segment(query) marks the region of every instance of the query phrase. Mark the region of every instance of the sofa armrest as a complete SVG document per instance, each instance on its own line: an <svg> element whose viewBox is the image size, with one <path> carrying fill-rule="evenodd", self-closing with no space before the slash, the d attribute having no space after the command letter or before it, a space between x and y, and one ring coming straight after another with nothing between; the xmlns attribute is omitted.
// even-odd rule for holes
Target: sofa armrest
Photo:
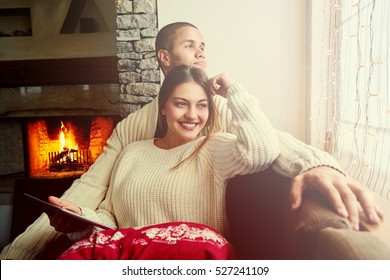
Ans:
<svg viewBox="0 0 390 280"><path fill-rule="evenodd" d="M283 259L288 258L288 252L287 248L289 240L285 238L288 226L287 221L289 221L290 214L289 191L292 179L278 175L270 168L264 171L252 174L234 177L228 183L226 197L226 209L228 222L229 234L228 238L235 247L238 259Z"/></svg>
<svg viewBox="0 0 390 280"><path fill-rule="evenodd" d="M296 212L291 215L290 225L288 230L292 237L290 241L291 249L296 253L294 258L299 259L317 259L317 254L318 236L322 230L329 228L338 229L343 229L352 231L352 227L348 219L340 216L333 210L330 204L320 193L313 191L308 191L304 194L301 207Z"/></svg>
<svg viewBox="0 0 390 280"><path fill-rule="evenodd" d="M327 228L321 231L318 235L316 257L317 259L360 260L381 260L383 259L390 260L390 247L380 239L370 232L364 231L356 231L343 229Z"/></svg>
<svg viewBox="0 0 390 280"><path fill-rule="evenodd" d="M350 227L348 220L339 216L333 211L325 198L317 192L305 192L302 205L298 211L291 211L289 195L291 180L278 174L270 168L264 171L253 174L235 177L228 182L226 198L227 208L227 215L229 223L229 239L236 248L238 259L316 259L317 238L322 229L326 228L349 229Z"/></svg>

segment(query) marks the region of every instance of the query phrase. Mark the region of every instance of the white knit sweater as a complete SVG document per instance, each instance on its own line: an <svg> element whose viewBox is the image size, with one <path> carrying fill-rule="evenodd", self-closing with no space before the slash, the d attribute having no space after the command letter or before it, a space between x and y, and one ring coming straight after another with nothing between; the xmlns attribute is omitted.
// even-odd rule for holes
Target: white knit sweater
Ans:
<svg viewBox="0 0 390 280"><path fill-rule="evenodd" d="M85 174L79 179L75 181L62 197L64 199L70 200L83 207L88 207L92 209L96 209L105 196L109 182L112 169L119 155L125 146L134 141L153 138L156 129L158 106L156 99L143 108L123 119L116 127L108 140L103 152ZM284 176L293 177L311 168L323 165L330 166L339 170L342 170L338 163L327 153L316 148L307 145L286 133L276 130L278 137L280 148L280 155L272 164L272 168L278 173ZM1 252L0 259L31 259L37 256L49 242L60 235L50 225L47 214L42 214L24 233L19 236ZM231 112L227 105L226 99L216 96L215 101L222 118L222 128L224 132L231 132L232 117ZM240 85L236 84L229 88L229 92L241 92L245 90Z"/></svg>
<svg viewBox="0 0 390 280"><path fill-rule="evenodd" d="M126 146L120 156L113 170L106 198L95 212L90 209L83 208L83 215L115 227L125 228L132 227L141 227L154 224L178 221L195 222L205 224L225 234L225 192L227 180L235 176L257 172L268 168L279 154L279 146L277 138L268 120L260 110L256 99L245 92L228 91L228 105L231 110L233 119L233 129L237 135L229 133L218 133L212 136L195 157L185 162L176 169L171 169L176 166L191 155L196 148L201 144L205 137L201 137L194 141L168 150L158 148L154 143L154 139L133 142Z"/></svg>

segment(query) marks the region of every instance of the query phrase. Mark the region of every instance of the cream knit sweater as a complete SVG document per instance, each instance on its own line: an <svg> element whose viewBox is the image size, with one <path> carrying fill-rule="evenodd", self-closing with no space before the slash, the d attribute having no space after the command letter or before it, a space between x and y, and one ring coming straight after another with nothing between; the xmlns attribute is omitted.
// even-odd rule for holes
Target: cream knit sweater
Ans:
<svg viewBox="0 0 390 280"><path fill-rule="evenodd" d="M123 150L113 170L106 198L96 212L83 208L83 215L115 227L125 228L132 227L141 227L154 224L178 221L195 222L205 224L214 228L219 232L226 233L225 224L225 192L227 180L237 175L242 175L260 171L269 167L279 154L279 146L277 138L268 120L260 110L256 99L243 91L228 91L228 105L231 110L233 119L233 130L238 134L224 133L214 134L194 158L184 163L175 170L171 169L188 157L201 143L205 136L201 137L194 141L168 150L161 149L154 145L154 139L139 141L131 143Z"/></svg>
<svg viewBox="0 0 390 280"><path fill-rule="evenodd" d="M158 106L156 99L143 108L125 118L117 125L109 139L103 152L85 174L75 181L72 185L64 194L62 198L72 201L81 206L96 209L105 196L109 182L112 169L119 155L125 146L134 141L153 138L156 129ZM313 147L307 145L288 134L280 131L275 130L278 137L280 149L280 156L272 163L272 167L275 171L284 176L293 177L311 168L323 165L326 165L341 170L339 164L327 153ZM59 235L50 224L46 214L42 214L38 219L1 252L0 259L32 259L40 253L48 242L58 237ZM224 132L231 132L232 119L231 112L227 105L226 99L216 96L215 101L222 118L222 126ZM245 90L240 85L236 84L229 88L229 92L241 92Z"/></svg>

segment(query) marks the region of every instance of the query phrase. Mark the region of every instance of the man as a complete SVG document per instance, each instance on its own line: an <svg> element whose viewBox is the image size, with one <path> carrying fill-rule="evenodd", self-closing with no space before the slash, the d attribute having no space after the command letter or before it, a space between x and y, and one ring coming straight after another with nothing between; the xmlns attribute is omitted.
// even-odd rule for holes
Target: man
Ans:
<svg viewBox="0 0 390 280"><path fill-rule="evenodd" d="M381 212L377 209L365 188L351 178L346 177L338 163L327 153L303 143L284 132L277 131L281 152L279 156L272 165L273 170L282 175L293 178L291 186L291 196L292 210L297 210L301 206L303 192L310 188L318 190L328 198L335 210L340 216L348 218L354 229L359 230L358 200L370 221L374 223L379 223L382 216ZM158 112L157 99L121 121L114 130L103 152L87 172L74 182L61 198L72 202L78 205L95 209L103 199L107 190L111 172L118 156L124 147L131 142L155 137ZM173 23L162 28L156 38L156 53L161 69L165 75L174 67L180 65L192 65L207 71L207 62L205 54L205 43L199 30L190 23ZM17 259L30 259L36 257L44 248L48 242L58 237L59 233L50 226L48 216L44 214L2 251L0 258ZM225 100L217 95L215 101L221 115L223 131L229 131L231 117ZM210 85L214 92L227 90L223 85L223 75L219 75L210 79ZM62 200L55 199L51 201L65 208L70 207Z"/></svg>

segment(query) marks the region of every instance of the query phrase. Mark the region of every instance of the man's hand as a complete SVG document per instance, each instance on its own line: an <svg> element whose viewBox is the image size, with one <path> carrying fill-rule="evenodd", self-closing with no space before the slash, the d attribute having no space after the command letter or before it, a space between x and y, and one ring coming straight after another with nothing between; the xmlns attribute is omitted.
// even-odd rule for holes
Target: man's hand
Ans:
<svg viewBox="0 0 390 280"><path fill-rule="evenodd" d="M376 224L380 223L383 219L383 214L380 209L376 207L370 192L358 182L351 178L346 177L335 169L325 166L321 166L309 170L293 178L291 186L290 197L292 205L292 209L295 210L301 206L303 192L307 189L315 189L322 193L331 203L335 210L340 216L348 218L355 230L359 230L359 202L369 222Z"/></svg>
<svg viewBox="0 0 390 280"><path fill-rule="evenodd" d="M224 73L212 77L209 81L210 87L210 88L214 95L216 94L221 96L226 97L227 93L227 89L231 86L232 82L230 78Z"/></svg>
<svg viewBox="0 0 390 280"><path fill-rule="evenodd" d="M80 231L86 228L86 224L81 222L73 219L67 215L58 211L54 212L48 209L44 210L48 216L50 220L50 225L54 227L57 231L65 233L69 233L73 232ZM77 205L73 203L53 196L48 197L49 202L69 211L73 212L78 215L82 215L81 210Z"/></svg>

